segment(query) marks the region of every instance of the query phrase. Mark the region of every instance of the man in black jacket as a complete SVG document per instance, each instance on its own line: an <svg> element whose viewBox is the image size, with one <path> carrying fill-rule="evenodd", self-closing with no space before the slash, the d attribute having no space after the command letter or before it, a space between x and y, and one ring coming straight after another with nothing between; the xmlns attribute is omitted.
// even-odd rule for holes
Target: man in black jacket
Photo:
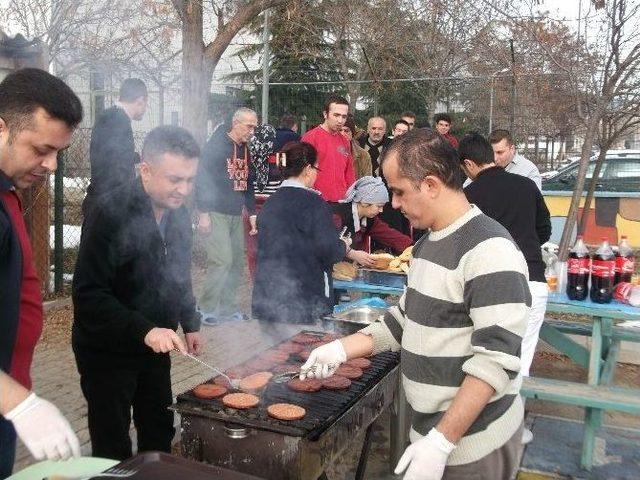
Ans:
<svg viewBox="0 0 640 480"><path fill-rule="evenodd" d="M367 135L359 139L360 146L368 152L371 158L373 176L377 176L381 175L380 166L378 160L384 150L389 144L391 140L386 136L386 121L381 117L376 116L369 119L367 126Z"/></svg>
<svg viewBox="0 0 640 480"><path fill-rule="evenodd" d="M477 205L485 214L501 223L509 232L522 252L527 262L532 303L527 328L522 340L521 371L523 376L528 376L546 309L548 290L544 274L545 266L541 253L541 245L549 240L551 233L550 214L543 198L535 183L527 177L507 172L495 163L493 150L489 141L479 134L472 134L464 137L459 146L459 155L462 167L465 172L472 181L464 190L469 202ZM530 441L530 432L525 431L522 441ZM498 257L501 252L494 252Z"/></svg>
<svg viewBox="0 0 640 480"><path fill-rule="evenodd" d="M139 156L136 152L131 124L132 120L138 121L142 119L147 109L147 88L143 81L133 78L124 80L120 88L118 104L104 111L97 120L92 130L90 148L91 180L83 206L83 213L86 218L95 205L97 198L112 191L113 189L130 182L135 176L135 166L139 161Z"/></svg>
<svg viewBox="0 0 640 480"><path fill-rule="evenodd" d="M380 167L379 160L385 149L389 146L392 141L386 134L386 121L381 117L373 117L368 120L367 131L367 135L360 139L360 144L369 154L371 158L373 177L381 176L386 183ZM385 206L379 218L391 227L404 234L410 234L411 229L407 220L400 211L393 208L390 201ZM383 249L386 247L374 241L372 245L372 250Z"/></svg>
<svg viewBox="0 0 640 480"><path fill-rule="evenodd" d="M193 137L183 128L164 126L150 132L143 147L140 177L101 198L91 216L85 220L73 284L74 317L72 344L81 378L81 387L88 404L88 421L94 456L125 460L132 453L129 432L132 406L139 451L157 450L169 452L174 433L173 414L166 409L172 402L169 352L174 349L199 355L202 345L199 329L200 320L196 314L191 282L192 231L190 217L183 203L191 192L197 169L199 149ZM185 334L186 346L175 331L180 324Z"/></svg>

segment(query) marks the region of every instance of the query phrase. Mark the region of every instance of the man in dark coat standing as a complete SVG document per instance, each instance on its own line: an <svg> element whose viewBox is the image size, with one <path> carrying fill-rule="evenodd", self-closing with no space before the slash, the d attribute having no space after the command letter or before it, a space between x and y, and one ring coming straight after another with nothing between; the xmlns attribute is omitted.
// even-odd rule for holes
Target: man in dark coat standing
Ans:
<svg viewBox="0 0 640 480"><path fill-rule="evenodd" d="M386 136L386 123L384 118L376 116L369 119L367 126L367 135L360 139L360 146L368 152L371 158L373 176L381 176L380 166L378 160L384 150L389 144L391 140Z"/></svg>
<svg viewBox="0 0 640 480"><path fill-rule="evenodd" d="M183 204L193 189L198 163L199 147L191 135L183 128L164 126L152 130L145 140L139 177L100 198L93 212L85 221L73 282L74 322L72 330L72 344L81 378L81 387L88 404L88 419L93 456L126 460L132 453L129 431L132 411L137 434L139 452L155 450L169 452L174 434L173 413L167 409L172 403L169 352L175 349L197 355L201 352L200 319L196 313L191 281L192 230L190 216ZM176 332L179 325L185 334L186 345Z"/></svg>
<svg viewBox="0 0 640 480"><path fill-rule="evenodd" d="M147 109L147 88L143 81L133 78L128 78L121 84L118 103L104 112L96 121L92 131L90 147L91 180L83 206L83 213L86 218L93 208L98 198L118 187L131 182L135 176L135 165L141 160L136 152L131 124L132 120L138 121L142 119Z"/></svg>

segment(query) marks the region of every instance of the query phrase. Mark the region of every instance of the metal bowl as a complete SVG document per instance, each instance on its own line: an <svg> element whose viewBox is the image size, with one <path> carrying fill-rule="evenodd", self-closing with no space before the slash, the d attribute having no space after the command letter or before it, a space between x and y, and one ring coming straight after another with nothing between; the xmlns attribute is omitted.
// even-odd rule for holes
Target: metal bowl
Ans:
<svg viewBox="0 0 640 480"><path fill-rule="evenodd" d="M385 313L385 309L369 307L370 306L363 306L344 311L333 316L338 320L346 321L354 323L367 325L376 321L379 317Z"/></svg>

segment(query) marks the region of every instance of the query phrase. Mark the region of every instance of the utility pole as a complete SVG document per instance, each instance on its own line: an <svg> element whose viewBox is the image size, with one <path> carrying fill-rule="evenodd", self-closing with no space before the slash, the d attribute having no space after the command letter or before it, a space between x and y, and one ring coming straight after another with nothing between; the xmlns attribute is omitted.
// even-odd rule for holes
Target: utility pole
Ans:
<svg viewBox="0 0 640 480"><path fill-rule="evenodd" d="M514 46L513 39L510 39L511 60L512 76L511 101L510 129L510 132L513 138L517 138L515 130L515 124L516 102L516 82L515 59Z"/></svg>
<svg viewBox="0 0 640 480"><path fill-rule="evenodd" d="M270 9L266 9L264 13L263 43L262 80L262 123L263 125L268 123L269 95L269 70L270 50L269 46L270 28L269 23Z"/></svg>
<svg viewBox="0 0 640 480"><path fill-rule="evenodd" d="M489 128L488 135L490 135L492 131L493 127L493 117L494 101L494 97L495 81L496 75L507 72L509 69L508 67L495 72L491 74L490 79L490 95L489 118Z"/></svg>

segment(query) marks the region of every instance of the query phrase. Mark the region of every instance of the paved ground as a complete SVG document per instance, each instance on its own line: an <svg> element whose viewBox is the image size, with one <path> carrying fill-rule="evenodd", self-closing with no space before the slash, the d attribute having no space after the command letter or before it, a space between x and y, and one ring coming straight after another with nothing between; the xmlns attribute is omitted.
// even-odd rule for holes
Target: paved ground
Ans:
<svg viewBox="0 0 640 480"><path fill-rule="evenodd" d="M71 306L64 306L48 313L43 337L37 348L32 369L34 389L38 394L56 404L71 423L81 442L83 454L90 454L90 446L86 415L86 405L80 389L79 378L70 344L70 330L72 311ZM276 342L277 336L262 334L258 322L229 323L214 327L206 327L202 329L207 347L201 359L223 368L242 362ZM178 354L172 354L172 381L174 394L182 392L198 384L211 377L211 373L204 367L189 359ZM30 464L32 460L22 444L18 449L16 463L16 471ZM283 329L282 334L289 336L302 328L294 326Z"/></svg>
<svg viewBox="0 0 640 480"><path fill-rule="evenodd" d="M54 402L71 422L81 441L83 454L90 454L89 438L86 420L86 406L79 387L79 379L70 345L70 329L72 318L71 305L63 303L48 312L42 339L37 348L32 370L35 390L38 394ZM229 323L203 329L207 348L202 359L224 368L244 361L259 351L300 330L300 326L286 326L277 332L264 330L256 321ZM379 421L374 430L372 451L366 478L375 479L385 479L398 478L388 474L388 418L385 414ZM534 362L533 372L537 375L576 380L583 378L587 373L562 357L545 353L538 353ZM180 393L212 376L207 369L186 358L176 355L173 358L172 376L174 393ZM362 438L354 438L344 457L331 469L330 476L333 480L352 478L362 443ZM532 412L580 419L583 414L581 409L540 402L530 402L526 405ZM626 365L618 368L616 383L624 385L638 385L640 381L639 367ZM621 426L638 426L638 417L615 413L607 415L606 423ZM20 446L17 453L16 472L30 464L32 460L25 448Z"/></svg>

